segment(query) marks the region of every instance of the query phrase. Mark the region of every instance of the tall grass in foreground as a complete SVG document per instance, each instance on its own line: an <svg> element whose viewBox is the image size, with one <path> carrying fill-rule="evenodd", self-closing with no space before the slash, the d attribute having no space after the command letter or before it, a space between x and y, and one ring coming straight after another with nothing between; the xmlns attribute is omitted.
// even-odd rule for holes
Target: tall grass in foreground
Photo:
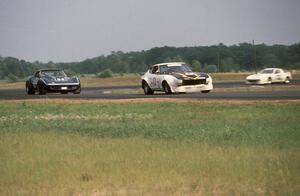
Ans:
<svg viewBox="0 0 300 196"><path fill-rule="evenodd" d="M36 104L14 104L0 103L0 195L69 195L79 194L96 195L174 195L224 194L229 195L252 194L299 195L300 166L300 127L299 123L300 109L299 104L219 104L215 105L191 103L173 103L85 104L53 104L48 106Z"/></svg>

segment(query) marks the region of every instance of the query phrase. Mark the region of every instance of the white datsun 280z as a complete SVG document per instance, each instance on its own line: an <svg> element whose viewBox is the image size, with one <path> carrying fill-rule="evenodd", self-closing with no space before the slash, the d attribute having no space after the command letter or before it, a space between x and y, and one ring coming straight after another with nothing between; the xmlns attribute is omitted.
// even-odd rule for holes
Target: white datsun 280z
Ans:
<svg viewBox="0 0 300 196"><path fill-rule="evenodd" d="M246 77L246 83L249 84L268 84L280 82L286 83L290 83L290 81L292 78L291 73L289 72L285 72L284 70L277 68L266 68L255 74Z"/></svg>
<svg viewBox="0 0 300 196"><path fill-rule="evenodd" d="M204 73L198 73L194 72L183 62L172 62L170 63L163 63L152 65L146 73L141 77L142 87L145 94L152 94L156 91L163 91L167 94L177 93L198 92L207 93L213 89L212 78L208 74Z"/></svg>

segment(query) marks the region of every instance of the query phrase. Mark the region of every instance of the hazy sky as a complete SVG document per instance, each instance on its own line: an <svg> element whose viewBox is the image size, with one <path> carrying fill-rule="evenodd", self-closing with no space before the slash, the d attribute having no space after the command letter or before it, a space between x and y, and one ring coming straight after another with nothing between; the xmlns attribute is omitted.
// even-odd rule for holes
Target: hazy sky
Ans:
<svg viewBox="0 0 300 196"><path fill-rule="evenodd" d="M158 46L187 46L214 45L222 42L227 45L237 44L243 42L251 42L271 44L291 44L300 42L300 0L0 0L0 56L12 56L30 61L38 60L45 62L51 61L60 62L78 61L120 50L124 52L146 50Z"/></svg>

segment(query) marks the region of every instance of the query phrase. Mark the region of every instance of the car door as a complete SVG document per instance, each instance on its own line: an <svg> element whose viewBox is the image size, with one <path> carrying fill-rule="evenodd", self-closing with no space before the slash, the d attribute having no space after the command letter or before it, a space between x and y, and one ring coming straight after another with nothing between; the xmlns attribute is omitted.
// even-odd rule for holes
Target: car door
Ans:
<svg viewBox="0 0 300 196"><path fill-rule="evenodd" d="M280 82L284 81L283 73L280 69L276 69L274 73L275 74L274 81L276 82Z"/></svg>
<svg viewBox="0 0 300 196"><path fill-rule="evenodd" d="M152 67L149 69L149 76L148 74L149 84L150 88L154 90L155 89L157 89L156 79L158 70L158 66L156 65Z"/></svg>

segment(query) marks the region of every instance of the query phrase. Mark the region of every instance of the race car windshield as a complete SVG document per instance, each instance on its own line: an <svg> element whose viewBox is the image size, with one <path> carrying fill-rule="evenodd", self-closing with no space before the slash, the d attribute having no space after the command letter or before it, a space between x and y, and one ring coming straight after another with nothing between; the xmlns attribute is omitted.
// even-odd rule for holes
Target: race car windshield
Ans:
<svg viewBox="0 0 300 196"><path fill-rule="evenodd" d="M269 74L273 73L273 70L271 69L264 69L266 70L262 70L258 73L265 74Z"/></svg>
<svg viewBox="0 0 300 196"><path fill-rule="evenodd" d="M45 70L47 71L42 71L41 74L43 76L58 77L66 77L65 73L63 71L57 70Z"/></svg>
<svg viewBox="0 0 300 196"><path fill-rule="evenodd" d="M184 73L188 72L192 72L192 71L187 65L183 64L182 65L174 66L168 66L168 69L166 71L167 73L178 72Z"/></svg>

